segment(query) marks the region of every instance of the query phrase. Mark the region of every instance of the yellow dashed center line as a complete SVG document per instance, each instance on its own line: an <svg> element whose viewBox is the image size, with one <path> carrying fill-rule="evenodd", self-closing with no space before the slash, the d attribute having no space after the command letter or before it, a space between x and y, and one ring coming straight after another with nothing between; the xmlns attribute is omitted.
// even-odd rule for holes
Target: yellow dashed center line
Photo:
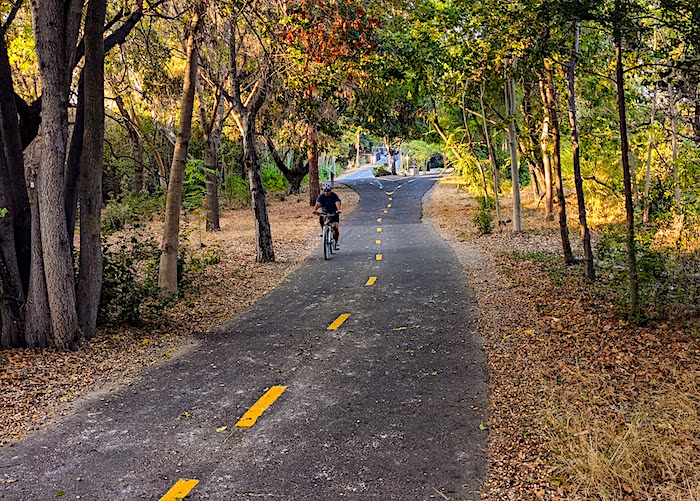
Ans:
<svg viewBox="0 0 700 501"><path fill-rule="evenodd" d="M377 239L375 242L376 245L380 245L382 242L381 240Z"/></svg>
<svg viewBox="0 0 700 501"><path fill-rule="evenodd" d="M371 277L369 277L369 278L365 285L367 286L371 286L374 285L377 279L377 277L373 276Z"/></svg>
<svg viewBox="0 0 700 501"><path fill-rule="evenodd" d="M377 222L380 223L382 222L382 218L380 216L378 219L377 217Z"/></svg>
<svg viewBox="0 0 700 501"><path fill-rule="evenodd" d="M287 386L273 386L250 408L236 424L235 427L249 428L254 425L257 420L270 405L286 390Z"/></svg>
<svg viewBox="0 0 700 501"><path fill-rule="evenodd" d="M387 207L387 208L391 208L392 204L388 204Z"/></svg>
<svg viewBox="0 0 700 501"><path fill-rule="evenodd" d="M388 213L388 210L384 210L383 213L386 214Z"/></svg>
<svg viewBox="0 0 700 501"><path fill-rule="evenodd" d="M391 197L388 198L389 201L393 201L393 198Z"/></svg>
<svg viewBox="0 0 700 501"><path fill-rule="evenodd" d="M333 323L328 326L327 330L336 330L349 318L350 314L345 313L347 314L341 314Z"/></svg>
<svg viewBox="0 0 700 501"><path fill-rule="evenodd" d="M175 501L179 498L181 500L187 496L190 492L199 482L199 480L193 479L179 479L176 483L164 496L160 498L160 501Z"/></svg>
<svg viewBox="0 0 700 501"><path fill-rule="evenodd" d="M376 259L377 261L381 261L383 257L382 254L376 254Z"/></svg>
<svg viewBox="0 0 700 501"><path fill-rule="evenodd" d="M379 233L383 232L382 231L382 230L379 226L377 229L378 234Z"/></svg>

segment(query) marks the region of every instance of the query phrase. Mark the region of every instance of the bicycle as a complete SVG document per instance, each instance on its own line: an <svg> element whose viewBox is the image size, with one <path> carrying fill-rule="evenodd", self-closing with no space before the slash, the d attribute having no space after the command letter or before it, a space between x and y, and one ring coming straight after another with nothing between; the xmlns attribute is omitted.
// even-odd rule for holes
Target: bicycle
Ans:
<svg viewBox="0 0 700 501"><path fill-rule="evenodd" d="M324 259L328 261L335 251L336 242L333 234L332 221L334 215L339 214L339 212L335 214L331 214L323 212L315 212L313 213L324 217L324 223L322 233L322 237L324 253Z"/></svg>

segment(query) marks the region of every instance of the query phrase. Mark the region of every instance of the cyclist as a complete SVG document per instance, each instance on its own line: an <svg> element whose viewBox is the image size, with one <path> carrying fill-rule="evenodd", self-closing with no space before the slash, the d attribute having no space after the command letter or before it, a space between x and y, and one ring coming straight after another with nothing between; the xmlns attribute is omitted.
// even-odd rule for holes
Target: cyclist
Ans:
<svg viewBox="0 0 700 501"><path fill-rule="evenodd" d="M337 194L332 191L332 187L330 183L325 183L323 186L323 191L317 198L313 213L316 214L320 208L323 213L332 214L332 228L336 245L336 251L340 248L338 244L339 238L339 214L341 210L341 201ZM324 217L321 215L319 219L322 230L324 225Z"/></svg>

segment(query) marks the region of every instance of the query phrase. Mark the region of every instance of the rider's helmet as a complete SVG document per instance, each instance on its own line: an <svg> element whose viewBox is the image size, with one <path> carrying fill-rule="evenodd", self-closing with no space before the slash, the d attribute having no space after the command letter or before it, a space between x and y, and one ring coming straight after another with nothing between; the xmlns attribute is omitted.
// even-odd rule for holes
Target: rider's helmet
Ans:
<svg viewBox="0 0 700 501"><path fill-rule="evenodd" d="M330 192L332 189L332 187L330 183L324 183L322 189L325 192Z"/></svg>

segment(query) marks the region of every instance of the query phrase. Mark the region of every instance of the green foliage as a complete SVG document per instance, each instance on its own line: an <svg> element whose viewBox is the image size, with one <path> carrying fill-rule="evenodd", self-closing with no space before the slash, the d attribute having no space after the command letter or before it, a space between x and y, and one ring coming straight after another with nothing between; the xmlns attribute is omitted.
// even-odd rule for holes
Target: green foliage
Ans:
<svg viewBox="0 0 700 501"><path fill-rule="evenodd" d="M378 165L376 165L373 169L373 173L374 177L378 177L387 176L391 174L389 170L387 170L386 166L382 164Z"/></svg>
<svg viewBox="0 0 700 501"><path fill-rule="evenodd" d="M288 183L284 176L274 164L265 164L261 171L263 186L266 192L279 191L286 191Z"/></svg>
<svg viewBox="0 0 700 501"><path fill-rule="evenodd" d="M244 179L237 175L231 174L225 178L224 187L225 194L229 201L240 203L246 205L250 203L251 199L251 194L248 182Z"/></svg>
<svg viewBox="0 0 700 501"><path fill-rule="evenodd" d="M7 215L8 211L6 208L0 208L0 218L3 218Z"/></svg>
<svg viewBox="0 0 700 501"><path fill-rule="evenodd" d="M661 245L654 240L658 237L658 228L639 225L636 229L637 260L639 284L640 304L647 319L666 319L676 315L680 320L679 312L698 314L698 297L700 297L700 284L695 277L700 273L700 251L683 252L673 247ZM601 261L599 267L601 273L617 293L621 305L626 308L628 274L626 250L626 235L623 226L612 226L605 229L596 247L596 255Z"/></svg>
<svg viewBox="0 0 700 501"><path fill-rule="evenodd" d="M112 325L125 324L137 326L142 325L144 317L154 310L161 309L165 305L159 297L157 286L158 262L160 255L159 247L154 238L136 229L134 235L129 238L119 239L113 244L103 243L103 282L98 313L98 325Z"/></svg>
<svg viewBox="0 0 700 501"><path fill-rule="evenodd" d="M476 197L478 205L478 213L473 217L472 221L482 235L491 233L493 229L493 218L492 211L495 206L495 202L493 199L482 196Z"/></svg>
<svg viewBox="0 0 700 501"><path fill-rule="evenodd" d="M183 184L183 206L188 210L195 210L202 207L204 199L206 195L206 181L205 177L207 173L212 173L216 174L216 171L206 168L203 161L192 159L187 162Z"/></svg>
<svg viewBox="0 0 700 501"><path fill-rule="evenodd" d="M136 195L129 193L119 198L111 201L105 206L102 212L102 228L103 234L108 235L124 228L129 224L145 220L149 220L154 214L161 214L164 212L166 199L164 194L150 195L146 194Z"/></svg>

